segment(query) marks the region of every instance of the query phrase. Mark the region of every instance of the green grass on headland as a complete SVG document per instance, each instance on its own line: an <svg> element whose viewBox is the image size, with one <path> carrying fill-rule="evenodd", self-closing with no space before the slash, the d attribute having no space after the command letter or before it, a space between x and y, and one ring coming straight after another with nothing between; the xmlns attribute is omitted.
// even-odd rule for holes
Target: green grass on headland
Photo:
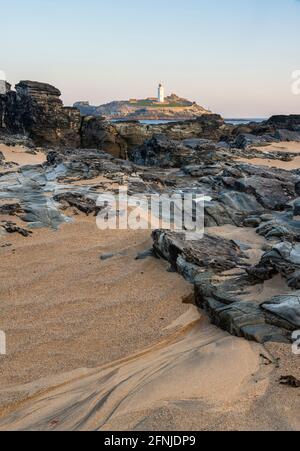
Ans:
<svg viewBox="0 0 300 451"><path fill-rule="evenodd" d="M193 105L185 105L178 103L163 103L144 101L138 101L136 102L130 102L130 105L136 107L155 108L188 108Z"/></svg>

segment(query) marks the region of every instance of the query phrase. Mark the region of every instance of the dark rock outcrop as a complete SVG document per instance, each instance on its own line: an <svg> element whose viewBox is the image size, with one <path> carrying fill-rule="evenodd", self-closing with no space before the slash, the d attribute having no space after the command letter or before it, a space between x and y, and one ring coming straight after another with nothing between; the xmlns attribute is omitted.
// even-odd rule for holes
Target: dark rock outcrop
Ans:
<svg viewBox="0 0 300 451"><path fill-rule="evenodd" d="M67 146L80 147L80 141L81 115L77 109L65 107L60 99L61 92L53 86L43 83L28 81L21 81L16 87L16 92L10 91L5 96L1 96L0 103L0 129L5 130L7 132L24 134L33 140L36 145L49 146Z"/></svg>
<svg viewBox="0 0 300 451"><path fill-rule="evenodd" d="M110 123L99 117L82 117L79 110L63 106L58 89L48 84L30 81L21 81L16 87L16 91L9 91L0 95L0 135L9 141L9 135L19 135L37 145L50 147L95 148L109 153L116 157L124 159L129 158L144 164L167 164L171 167L199 163L200 156L199 152L210 146L221 154L224 150L228 151L227 156L245 156L250 158L253 146L259 146L273 141L290 140L300 140L300 116L275 116L260 124L254 123L246 125L235 126L226 124L220 115L212 114L201 114L194 119L184 121L153 125L146 125L133 120ZM291 155L273 152L269 158L279 158L285 161L290 161ZM163 136L169 141L168 145L155 142L158 136ZM257 148L251 156L260 156ZM165 149L166 155L162 156Z"/></svg>
<svg viewBox="0 0 300 451"><path fill-rule="evenodd" d="M218 141L224 133L226 127L220 115L204 114L195 119L183 122L150 126L143 125L136 121L121 122L112 124L99 117L81 117L80 111L75 108L64 107L60 98L61 92L56 88L48 84L31 81L22 81L16 85L16 91L10 91L0 96L0 134L20 134L32 139L35 145L60 147L87 148L95 148L103 150L117 157L126 159L129 151L142 144L157 134L164 133L169 139L179 140L192 138L213 139Z"/></svg>
<svg viewBox="0 0 300 451"><path fill-rule="evenodd" d="M21 207L19 203L10 203L12 204L8 204L0 205L0 215L5 215L14 216L18 214L23 213L23 209Z"/></svg>
<svg viewBox="0 0 300 451"><path fill-rule="evenodd" d="M81 194L71 193L61 193L63 194L58 194L54 196L54 200L62 204L65 208L72 207L88 215L93 214L95 217L101 209L99 206L98 208L95 200Z"/></svg>
<svg viewBox="0 0 300 451"><path fill-rule="evenodd" d="M24 237L29 237L32 233L32 231L29 231L23 228L18 226L14 223L10 221L7 221L2 224L2 225L0 224L3 229L8 233L10 234L17 233L23 236Z"/></svg>
<svg viewBox="0 0 300 451"><path fill-rule="evenodd" d="M203 238L198 240L186 241L184 233L173 232L162 230L158 230L153 232L152 236L153 240L153 247L156 254L161 256L171 263L174 268L192 282L194 281L197 274L202 271L208 270L212 270L216 273L232 269L243 264L243 259L245 256L239 247L233 241L229 241L221 238L205 234Z"/></svg>
<svg viewBox="0 0 300 451"><path fill-rule="evenodd" d="M275 245L271 250L263 255L260 262L255 266L248 269L249 274L261 280L267 280L272 278L274 274L280 274L286 279L289 286L294 289L300 289L300 244L294 244L287 242L281 242Z"/></svg>
<svg viewBox="0 0 300 451"><path fill-rule="evenodd" d="M90 117L86 117L82 119L81 134L81 139L82 147L87 148L98 148L118 158L127 159L127 149L128 147L125 139L121 137L121 136L117 130L116 127L100 118Z"/></svg>
<svg viewBox="0 0 300 451"><path fill-rule="evenodd" d="M156 166L165 168L170 167L174 167L178 168L195 162L192 157L193 153L190 149L182 144L178 141L173 141L169 139L164 135L156 135L148 141L147 141L140 147L139 147L130 153L130 159L137 164L145 166Z"/></svg>
<svg viewBox="0 0 300 451"><path fill-rule="evenodd" d="M208 312L212 323L236 336L263 343L269 341L288 342L292 331L298 327L299 315L299 298L275 300L259 303L242 298L243 293L247 294L246 288L254 284L250 275L245 272L247 266L246 257L240 247L234 242L208 235L198 241L186 241L184 234L159 230L153 233L154 248L155 254L161 256L171 263L172 267L195 286L195 297L197 305ZM280 307L275 308L274 303Z"/></svg>
<svg viewBox="0 0 300 451"><path fill-rule="evenodd" d="M292 329L295 327L300 328L300 292L296 292L289 295L281 296L277 296L273 298L269 301L263 304L262 305L263 309L274 314L278 316L289 323L290 323Z"/></svg>
<svg viewBox="0 0 300 451"><path fill-rule="evenodd" d="M289 376L282 376L280 379L280 383L281 385L285 385L294 388L300 388L300 380L295 377L291 375L287 375Z"/></svg>
<svg viewBox="0 0 300 451"><path fill-rule="evenodd" d="M269 119L261 123L254 123L235 127L231 133L231 137L233 137L233 142L234 146L244 149L251 146L264 145L271 142L279 141L300 141L300 115L280 115L276 116L273 116Z"/></svg>
<svg viewBox="0 0 300 451"><path fill-rule="evenodd" d="M248 164L236 164L233 170L229 169L224 171L222 175L222 181L225 187L237 191L246 193L254 196L257 201L263 208L278 211L284 210L289 202L297 197L297 184L299 180L299 176L289 171L261 166L256 166Z"/></svg>
<svg viewBox="0 0 300 451"><path fill-rule="evenodd" d="M142 120L175 120L192 119L211 112L193 102L183 98L181 98L175 94L173 94L165 98L165 104L159 104L155 99L146 99L126 101L113 101L107 104L96 106L89 105L89 102L76 102L73 106L79 109L82 115L87 116L92 116L97 117L102 116L109 120L115 119Z"/></svg>

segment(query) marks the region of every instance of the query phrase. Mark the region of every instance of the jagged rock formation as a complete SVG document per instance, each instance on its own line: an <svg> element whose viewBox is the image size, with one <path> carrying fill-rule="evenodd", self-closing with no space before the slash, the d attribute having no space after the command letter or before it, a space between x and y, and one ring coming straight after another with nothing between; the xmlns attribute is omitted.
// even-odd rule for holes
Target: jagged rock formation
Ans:
<svg viewBox="0 0 300 451"><path fill-rule="evenodd" d="M294 289L300 289L300 244L294 244L287 242L281 242L275 245L269 252L265 253L257 265L248 269L249 274L261 280L267 280L272 278L276 274L281 274L287 281L288 286Z"/></svg>
<svg viewBox="0 0 300 451"><path fill-rule="evenodd" d="M117 129L111 124L98 118L90 117L86 117L82 119L81 134L81 140L83 148L99 148L104 150L115 157L120 158L127 159L128 155L127 153L128 147L125 139L119 134Z"/></svg>
<svg viewBox="0 0 300 451"><path fill-rule="evenodd" d="M171 167L180 168L185 167L184 170L196 176L195 171L198 172L199 176L212 175L215 169L216 174L220 171L220 166L212 168L212 164L222 161L223 156L222 147L216 145L213 141L199 138L179 140L175 140L168 138L166 134L155 135L150 139L144 142L144 144L135 148L129 152L130 159L137 164L147 166ZM230 156L227 152L226 157L230 160Z"/></svg>
<svg viewBox="0 0 300 451"><path fill-rule="evenodd" d="M219 139L223 132L224 123L220 116L207 114L200 117L195 121L188 121L184 123L164 124L160 126L147 126L135 121L131 122L111 124L100 117L82 117L77 109L64 107L60 98L61 93L58 89L48 84L29 81L23 81L16 85L16 91L10 91L0 96L0 132L4 140L9 144L11 139L10 135L14 134L14 141L18 140L16 135L23 136L23 140L32 140L35 145L78 148L80 147L101 149L119 158L127 158L129 152L137 146L142 145L146 139L151 139L155 134L164 133L171 139L182 139L195 137Z"/></svg>
<svg viewBox="0 0 300 451"><path fill-rule="evenodd" d="M0 79L0 95L4 95L8 92L10 91L11 87L11 86L7 81Z"/></svg>
<svg viewBox="0 0 300 451"><path fill-rule="evenodd" d="M248 301L241 296L248 291L245 289L253 284L251 277L246 275L247 261L242 259L246 256L236 243L205 234L204 239L193 241L186 241L185 235L181 233L158 230L153 233L154 249L155 253L161 256L170 262L173 268L181 274L195 286L195 297L197 305L206 311L214 324L235 336L242 337L262 343L270 341L288 342L292 331L299 327L299 297L295 296L269 300L267 299L262 302ZM231 273L227 270L239 270Z"/></svg>
<svg viewBox="0 0 300 451"><path fill-rule="evenodd" d="M61 94L59 90L50 85L43 83L28 81L21 81L16 87L16 92L12 91L3 96L0 96L0 130L16 134L17 133L26 135L30 138L38 145L71 146L76 147L80 147L80 137L81 117L79 111L73 108L63 107L63 103L59 98Z"/></svg>
<svg viewBox="0 0 300 451"><path fill-rule="evenodd" d="M300 292L296 292L289 295L277 296L262 305L263 309L271 313L280 317L280 318L288 323L288 329L290 328L293 330L294 327L300 328Z"/></svg>
<svg viewBox="0 0 300 451"><path fill-rule="evenodd" d="M300 141L300 115L280 116L272 116L270 119L259 124L255 123L235 127L232 131L230 139L236 147L244 149L251 146L278 141Z"/></svg>
<svg viewBox="0 0 300 451"><path fill-rule="evenodd" d="M82 119L81 136L82 146L88 148L99 148L119 158L125 158L129 157L132 161L138 160L143 161L138 155L139 147L144 145L145 142L159 135L165 135L168 139L178 141L186 139L193 139L198 138L219 141L226 132L227 127L220 115L204 115L195 120L182 122L157 125L147 125L134 121L110 123L100 118L90 117L86 117Z"/></svg>
<svg viewBox="0 0 300 451"><path fill-rule="evenodd" d="M214 323L232 334L261 342L270 340L289 341L292 331L299 327L299 303L298 292L290 293L288 285L293 289L299 289L299 250L294 241L300 241L299 209L300 181L300 170L290 171L235 162L235 158L240 152L218 138L214 141L207 138L211 133L222 138L227 128L219 117L212 117L164 127L165 136L156 134L143 145L130 152L131 157L136 152L135 162L116 158L103 151L80 148L60 148L47 153L47 164L21 167L0 175L1 214L14 216L28 224L28 228L45 227L56 228L70 219L68 213L98 214L99 208L96 203L98 195L112 190L116 185L127 186L130 195L166 194L191 192L198 196L205 196L205 227L229 225L255 228L258 234L272 241L264 242L267 247L260 262L260 255L255 262L249 262L246 247L241 243L220 238L208 233L200 240L184 241L183 234L159 230L153 234L155 255L165 258L172 266L172 270L176 270L194 285L197 305L206 310ZM103 146L121 146L109 149L118 155L122 145L134 148L132 143L154 130L135 123L123 124L118 128L98 118L84 118L81 133L87 147L101 140ZM250 288L262 285L264 281L279 273L287 282L287 293L279 298L265 298L258 302L247 297ZM27 228L21 228L7 219L0 228L7 232L27 235ZM93 183L92 179L100 176L101 180ZM140 163L152 163L148 168ZM85 180L84 186L75 182ZM161 166L172 167L171 171Z"/></svg>

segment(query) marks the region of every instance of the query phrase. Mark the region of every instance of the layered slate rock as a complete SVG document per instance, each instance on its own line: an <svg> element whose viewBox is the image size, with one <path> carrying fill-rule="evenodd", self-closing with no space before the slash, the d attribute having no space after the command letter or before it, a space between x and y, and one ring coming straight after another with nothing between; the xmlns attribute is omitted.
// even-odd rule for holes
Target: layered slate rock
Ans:
<svg viewBox="0 0 300 451"><path fill-rule="evenodd" d="M291 331L295 327L300 328L300 291L288 295L282 296L277 296L268 301L261 306L267 311L272 313L286 321L290 325Z"/></svg>
<svg viewBox="0 0 300 451"><path fill-rule="evenodd" d="M243 259L245 256L239 247L233 242L218 237L212 236L206 234L202 239L186 241L184 233L157 230L153 232L152 237L154 242L153 247L156 254L161 256L170 262L173 267L191 281L193 281L195 276L199 271L199 269L206 270L214 270L216 273L232 269L243 264Z"/></svg>
<svg viewBox="0 0 300 451"><path fill-rule="evenodd" d="M97 203L95 199L91 198L86 195L81 194L77 193L68 192L55 195L54 198L55 201L60 203L64 208L72 207L86 214L87 216L91 214L95 216L99 213L101 207L97 207Z"/></svg>
<svg viewBox="0 0 300 451"><path fill-rule="evenodd" d="M295 238L299 236L300 230L299 222L293 218L297 213L297 208L299 176L297 172L255 166L250 164L234 164L231 159L226 156L224 149L221 153L220 161L208 166L205 174L200 173L205 170L199 165L189 166L182 168L185 173L197 179L205 194L209 193L212 200L205 202L205 223L206 227L215 226L221 226L227 224L250 227L258 227L258 233L267 238L282 237ZM207 160L204 152L203 161Z"/></svg>
<svg viewBox="0 0 300 451"><path fill-rule="evenodd" d="M82 117L79 110L75 108L64 107L60 99L60 91L49 84L31 81L21 81L16 87L16 91L10 91L0 94L0 135L18 134L32 139L35 144L41 146L96 148L107 152L118 158L130 158L139 164L153 165L157 162L170 167L200 163L201 154L209 144L202 141L209 140L221 154L224 149L228 150L227 157L234 156L244 156L248 157L261 155L257 149L253 151L253 146L267 143L272 141L293 140L300 141L300 115L286 116L275 116L260 124L255 123L237 126L226 124L220 115L212 114L202 114L194 119L180 122L151 125L146 125L133 120L113 123L108 122L99 117ZM286 153L270 152L269 158L278 158L288 162L291 156ZM155 136L164 135L169 141L168 147L155 142ZM164 158L162 150L167 150Z"/></svg>
<svg viewBox="0 0 300 451"><path fill-rule="evenodd" d="M280 315L273 306L275 300L269 305L267 301L260 303L248 300L242 294L247 292L247 287L257 283L246 271L247 267L246 257L237 243L213 236L205 235L203 239L192 241L187 241L184 234L180 233L161 230L153 232L153 248L156 254L164 258L171 263L172 267L182 275L195 286L195 297L197 305L208 312L212 323L236 336L263 343L269 341L288 342L292 331L296 329L298 318L298 303L287 299L280 304Z"/></svg>
<svg viewBox="0 0 300 451"><path fill-rule="evenodd" d="M189 121L154 125L146 125L135 122L120 122L114 124L121 136L128 142L129 156L134 160L136 153L131 156L130 151L134 149L138 152L138 147L143 145L147 141L151 142L152 138L163 135L172 142L177 141L184 146L192 148L201 145L207 144L207 140L217 143L221 140L222 136L228 132L228 127L219 115L210 114L204 115L194 120Z"/></svg>
<svg viewBox="0 0 300 451"><path fill-rule="evenodd" d="M282 240L292 242L300 242L300 222L296 220L292 211L288 211L286 212L280 213L273 215L270 219L269 215L262 215L261 222L258 226L256 230L259 235L264 236L268 240Z"/></svg>
<svg viewBox="0 0 300 451"><path fill-rule="evenodd" d="M281 242L273 246L271 250L263 255L259 263L255 266L248 269L249 274L261 280L267 280L272 278L274 274L280 274L286 279L289 286L294 289L300 289L300 244L295 244L288 242Z"/></svg>

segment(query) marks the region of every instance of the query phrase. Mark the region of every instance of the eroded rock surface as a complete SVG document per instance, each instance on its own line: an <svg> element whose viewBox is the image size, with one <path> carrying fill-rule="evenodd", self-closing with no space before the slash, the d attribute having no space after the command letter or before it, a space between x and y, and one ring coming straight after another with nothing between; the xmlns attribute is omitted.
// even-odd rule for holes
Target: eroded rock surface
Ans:
<svg viewBox="0 0 300 451"><path fill-rule="evenodd" d="M43 83L28 81L22 81L15 87L17 91L10 91L5 96L1 96L0 105L0 117L2 117L1 129L7 132L24 134L33 140L36 145L42 145L69 146L79 147L81 141L80 137L81 117L79 111L73 108L64 107L60 98L61 92L53 86Z"/></svg>
<svg viewBox="0 0 300 451"><path fill-rule="evenodd" d="M258 302L247 300L247 289L257 283L247 272L248 263L247 257L237 243L213 236L205 235L203 239L192 241L186 240L184 234L160 230L153 232L154 248L155 253L168 260L174 268L195 286L195 297L198 306L207 311L214 324L234 335L263 343L269 341L285 342L289 340L292 331L298 327L300 309L298 296L286 297Z"/></svg>
<svg viewBox="0 0 300 451"><path fill-rule="evenodd" d="M288 286L294 289L300 289L300 244L294 244L287 242L281 242L273 247L271 251L265 253L257 265L248 269L249 274L262 280L268 280L275 274L281 274L287 281Z"/></svg>
<svg viewBox="0 0 300 451"><path fill-rule="evenodd" d="M290 295L282 296L278 296L273 298L269 301L263 304L262 307L266 310L280 317L285 320L293 326L300 328L300 292L296 292Z"/></svg>

